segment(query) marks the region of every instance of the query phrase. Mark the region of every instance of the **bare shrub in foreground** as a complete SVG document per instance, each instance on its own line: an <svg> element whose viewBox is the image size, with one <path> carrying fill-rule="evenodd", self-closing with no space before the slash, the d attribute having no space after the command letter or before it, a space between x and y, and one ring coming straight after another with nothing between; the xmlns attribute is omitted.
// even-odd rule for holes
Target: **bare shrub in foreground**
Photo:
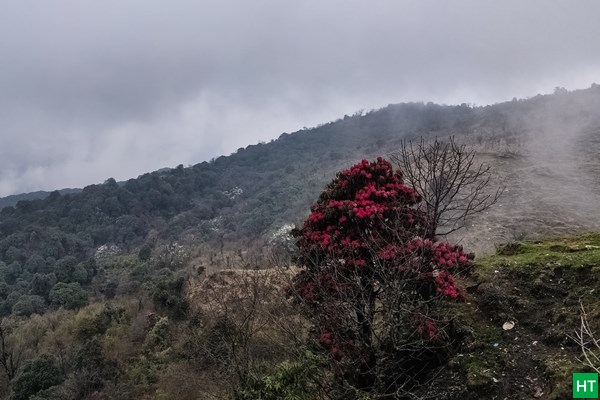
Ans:
<svg viewBox="0 0 600 400"><path fill-rule="evenodd" d="M306 324L294 308L290 301L285 298L283 288L287 282L290 270L225 270L208 276L193 296L193 302L196 307L196 316L191 323L190 330L193 333L185 347L186 354L203 374L221 382L229 389L246 385L257 373L267 373L290 356L305 339ZM212 397L216 393L207 393Z"/></svg>
<svg viewBox="0 0 600 400"><path fill-rule="evenodd" d="M574 336L570 336L581 349L582 355L579 359L580 361L600 374L600 338L596 336L589 323L589 316L580 300L580 308L581 312L580 317L580 327L575 332Z"/></svg>

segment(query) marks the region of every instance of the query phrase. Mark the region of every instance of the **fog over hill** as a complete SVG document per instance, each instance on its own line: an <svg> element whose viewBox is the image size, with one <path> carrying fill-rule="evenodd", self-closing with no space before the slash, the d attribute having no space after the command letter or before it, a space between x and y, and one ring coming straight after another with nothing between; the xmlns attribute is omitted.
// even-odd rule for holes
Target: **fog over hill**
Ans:
<svg viewBox="0 0 600 400"><path fill-rule="evenodd" d="M490 210L488 215L479 216L473 222L473 228L465 236L465 242L479 249L492 250L491 244L524 237L551 235L559 235L577 230L596 229L600 226L600 190L598 184L600 180L600 160L598 156L600 136L600 122L598 86L593 86L590 90L570 93L559 90L552 96L538 97L522 102L501 104L504 121L502 129L491 133L505 139L504 146L490 151L484 145L480 147L481 159L490 164L506 186L506 190L497 206ZM468 132L463 138L467 143L470 139ZM482 238L479 234L480 230L485 234ZM493 136L487 139L494 143Z"/></svg>
<svg viewBox="0 0 600 400"><path fill-rule="evenodd" d="M283 134L277 140L240 149L234 154L192 166L154 172L120 184L91 185L81 193L22 203L15 209L5 209L0 216L0 229L5 239L32 224L55 227L72 235L82 235L82 231L102 229L103 234L86 238L86 246L94 248L108 242L127 247L138 246L150 230L157 230L166 238L187 237L209 243L218 242L230 249L264 245L284 226L299 222L307 213L311 203L337 171L365 158L390 155L398 149L400 139L409 139L454 136L460 141L475 147L479 158L492 166L496 184L505 186L506 190L499 203L486 214L473 221L471 229L459 233L457 239L477 250L489 251L495 244L517 237L596 228L600 219L599 200L600 163L597 156L600 144L600 86L594 85L588 89L569 92L559 88L552 94L481 107L409 103L391 105L379 110L359 113L314 128ZM41 217L50 211L55 218Z"/></svg>
<svg viewBox="0 0 600 400"><path fill-rule="evenodd" d="M44 2L25 0L7 3L0 14L0 53L5 61L0 72L0 196L64 187L81 187L113 176L118 182L165 166L187 165L229 153L246 144L272 140L284 131L293 131L350 114L361 108L380 108L391 103L421 101L448 104L472 103L482 105L549 92L557 85L571 89L587 87L591 82L600 82L600 54L595 38L600 37L600 3L593 0L570 1L458 0L456 4L431 0L381 0L377 7L361 1L331 0L326 3L283 3L273 0L219 2L214 0L184 1L131 0L116 7L110 2Z"/></svg>

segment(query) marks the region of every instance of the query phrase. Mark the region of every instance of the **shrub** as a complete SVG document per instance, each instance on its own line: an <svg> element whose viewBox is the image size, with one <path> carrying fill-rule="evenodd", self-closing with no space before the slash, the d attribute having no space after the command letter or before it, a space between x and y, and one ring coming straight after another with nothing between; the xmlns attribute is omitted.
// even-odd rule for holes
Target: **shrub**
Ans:
<svg viewBox="0 0 600 400"><path fill-rule="evenodd" d="M232 400L253 400L257 399L268 400L310 400L315 398L316 387L314 387L314 382L322 371L323 363L323 359L307 350L306 352L293 362L285 362L279 365L274 373L265 375L251 374L246 382L239 388L237 388L231 396Z"/></svg>
<svg viewBox="0 0 600 400"><path fill-rule="evenodd" d="M95 312L89 313L89 308L85 310L87 313L80 312L81 317L78 318L76 330L78 337L83 340L92 338L97 335L104 335L109 328L114 324L122 324L128 322L129 318L127 312L124 308L107 305L100 310Z"/></svg>
<svg viewBox="0 0 600 400"><path fill-rule="evenodd" d="M63 258L56 262L54 266L54 272L58 281L67 283L73 281L72 276L77 263L76 257L68 256Z"/></svg>
<svg viewBox="0 0 600 400"><path fill-rule="evenodd" d="M182 277L169 276L159 276L156 280L155 284L151 287L151 297L156 308L168 313L175 319L180 320L186 318L189 308L189 303L185 297L184 290L185 279Z"/></svg>
<svg viewBox="0 0 600 400"><path fill-rule="evenodd" d="M171 341L170 326L168 317L162 317L157 321L148 333L145 339L145 347L150 350L162 350L168 347Z"/></svg>
<svg viewBox="0 0 600 400"><path fill-rule="evenodd" d="M47 299L52 288L56 283L56 278L54 274L45 274L35 273L33 276L29 286L29 294L40 296Z"/></svg>
<svg viewBox="0 0 600 400"><path fill-rule="evenodd" d="M36 295L24 295L12 306L12 313L18 316L24 316L28 317L32 314L42 314L46 311L47 307L45 300L41 297Z"/></svg>
<svg viewBox="0 0 600 400"><path fill-rule="evenodd" d="M66 309L76 309L84 306L88 304L87 294L83 288L82 289L79 283L69 283L59 282L54 286L50 292L49 297L52 306L57 307L62 307Z"/></svg>
<svg viewBox="0 0 600 400"><path fill-rule="evenodd" d="M16 377L13 386L12 400L27 400L32 396L43 390L47 389L53 386L58 385L62 382L62 375L57 361L55 357L49 354L42 354L25 365L21 374Z"/></svg>

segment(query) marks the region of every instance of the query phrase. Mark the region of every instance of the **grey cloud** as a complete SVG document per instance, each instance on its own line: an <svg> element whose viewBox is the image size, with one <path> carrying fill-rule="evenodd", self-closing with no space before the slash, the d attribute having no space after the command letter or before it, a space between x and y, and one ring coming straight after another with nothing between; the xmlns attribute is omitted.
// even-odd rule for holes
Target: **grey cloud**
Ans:
<svg viewBox="0 0 600 400"><path fill-rule="evenodd" d="M550 91L556 86L585 87L600 79L600 54L597 50L599 2L593 1L416 1L245 1L127 0L123 1L61 0L50 2L24 0L2 2L0 13L0 196L23 191L85 185L113 176L121 180L159 167L199 162L258 141L276 137L281 133L324 122L361 108L374 108L393 102L417 100L456 103L468 102L483 104Z"/></svg>

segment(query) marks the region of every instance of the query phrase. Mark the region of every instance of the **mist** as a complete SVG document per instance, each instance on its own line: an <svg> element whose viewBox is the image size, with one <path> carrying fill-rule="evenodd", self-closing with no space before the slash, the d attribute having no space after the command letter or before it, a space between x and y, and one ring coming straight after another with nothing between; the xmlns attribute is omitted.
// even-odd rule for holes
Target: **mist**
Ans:
<svg viewBox="0 0 600 400"><path fill-rule="evenodd" d="M481 105L552 92L555 86L578 89L600 81L600 55L592 38L600 36L596 19L600 6L596 1L568 2L460 1L450 4L431 1L381 1L375 5L359 2L295 3L226 1L144 1L104 2L59 0L48 4L27 0L2 4L0 11L0 51L3 61L0 76L0 196L32 190L82 186L112 177L121 180L164 167L194 164L279 135L327 122L357 111L405 101L429 101L448 104L468 103Z"/></svg>
<svg viewBox="0 0 600 400"><path fill-rule="evenodd" d="M553 96L539 96L530 100L528 104L516 100L503 105L503 110L496 115L500 122L485 127L491 129L478 146L472 133L459 137L463 142L473 146L477 151L480 162L490 165L494 178L493 190L498 187L504 187L504 192L497 203L484 213L473 218L468 229L451 238L480 253L493 253L495 245L526 238L553 237L585 231L600 229L600 169L597 156L600 152L600 104L599 87L594 85L589 90L570 92L558 87Z"/></svg>

